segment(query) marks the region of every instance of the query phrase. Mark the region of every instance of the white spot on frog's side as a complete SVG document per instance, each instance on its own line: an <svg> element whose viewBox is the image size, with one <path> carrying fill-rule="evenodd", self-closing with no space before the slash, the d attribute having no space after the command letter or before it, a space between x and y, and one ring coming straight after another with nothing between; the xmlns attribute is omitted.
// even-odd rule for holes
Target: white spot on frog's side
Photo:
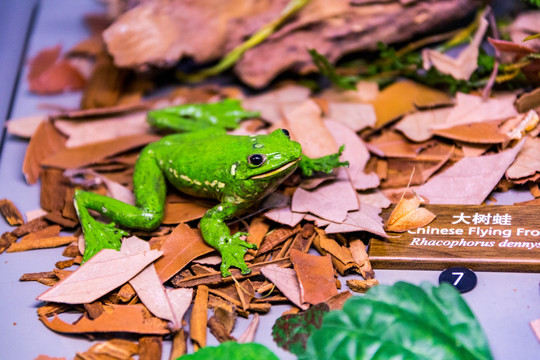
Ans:
<svg viewBox="0 0 540 360"><path fill-rule="evenodd" d="M225 183L219 182L218 183L218 187L219 189L223 189L225 187Z"/></svg>
<svg viewBox="0 0 540 360"><path fill-rule="evenodd" d="M204 183L205 185L213 187L217 184L217 180L214 180L212 183L207 180L205 180Z"/></svg>
<svg viewBox="0 0 540 360"><path fill-rule="evenodd" d="M236 174L237 164L233 164L231 167L231 168L230 172L233 177Z"/></svg>
<svg viewBox="0 0 540 360"><path fill-rule="evenodd" d="M197 180L193 180L193 183L198 186L202 185L201 184L201 182Z"/></svg>
<svg viewBox="0 0 540 360"><path fill-rule="evenodd" d="M163 165L164 161L163 163L163 160L159 160L159 164L162 165Z"/></svg>
<svg viewBox="0 0 540 360"><path fill-rule="evenodd" d="M192 179L191 179L187 176L183 174L181 175L180 176L181 179L190 183L193 183Z"/></svg>
<svg viewBox="0 0 540 360"><path fill-rule="evenodd" d="M103 207L102 207L101 211L102 209L102 214L104 214L108 212L107 208Z"/></svg>

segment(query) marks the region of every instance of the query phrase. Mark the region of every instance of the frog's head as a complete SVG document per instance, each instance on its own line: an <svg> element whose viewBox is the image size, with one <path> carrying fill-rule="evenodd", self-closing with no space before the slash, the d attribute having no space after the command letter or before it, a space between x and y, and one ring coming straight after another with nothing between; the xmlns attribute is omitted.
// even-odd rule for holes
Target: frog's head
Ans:
<svg viewBox="0 0 540 360"><path fill-rule="evenodd" d="M272 180L287 177L296 169L301 158L302 149L299 143L290 139L289 132L284 129L278 129L267 135L258 135L249 137L251 142L250 149L243 163L238 165L236 178L248 179L257 181Z"/></svg>

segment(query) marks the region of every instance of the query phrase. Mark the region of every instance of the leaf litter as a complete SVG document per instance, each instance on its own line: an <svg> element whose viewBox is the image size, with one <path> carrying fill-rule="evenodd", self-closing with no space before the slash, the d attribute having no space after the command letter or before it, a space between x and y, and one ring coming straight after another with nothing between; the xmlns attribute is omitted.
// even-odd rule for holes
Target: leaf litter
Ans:
<svg viewBox="0 0 540 360"><path fill-rule="evenodd" d="M206 346L209 308L218 313L227 305L227 314L254 317L244 339L252 339L261 315L274 303L286 301L302 310L312 309L322 302L340 304L336 274L359 273L364 279L347 279L347 286L354 291L363 291L377 284L365 245L371 236L388 237L387 232L403 231L426 225L436 216L423 208L421 203L481 204L503 179L517 186L526 182L533 189L540 172L537 162L538 121L524 120L526 111L538 112L538 95L495 92L491 98L458 92L455 96L406 79L379 89L375 83L358 82L355 90L327 90L316 97L307 87L288 84L255 96L244 96L239 88L205 85L178 88L152 104L139 101L123 104L120 99L129 92L124 89L110 95L110 107L69 111L12 123L7 129L12 134L31 138L24 166L27 182L34 183L41 178L50 191L61 195L43 210L45 216L26 223L10 204L5 212L15 230L2 234L0 247L24 250L48 246L27 243L53 239L74 248L78 236L39 236L57 214L64 220L76 221L69 209L69 189L80 187L128 200L134 159L140 147L159 138L144 122L144 109L165 104L217 101L229 97L242 98L245 108L261 112L262 122L254 122L250 131L265 132L274 127L288 127L292 137L301 143L306 154L314 157L336 152L340 145L346 144L341 159L350 161L350 167L310 183L295 175L278 191L287 201L257 217L230 225L235 228L249 230L249 241L257 244L260 250L248 252L246 259L253 272L249 277L236 276L234 281L221 278L213 261L202 267L196 260L213 254L213 249L204 243L197 228L197 221L209 207L193 199L167 200L166 217L159 234L136 233L149 242L134 238L125 239L121 252L105 251L96 260L80 265L80 255L76 249L70 262L78 270L66 272L54 271L26 275L21 280L40 281L52 287L39 296L45 306L65 302L68 309L80 311L81 319L71 325L57 315L67 309L58 307L39 319L54 331L72 333L120 332L159 335L140 340L151 348L158 348L162 337L174 337L177 354L185 352L185 338L189 336L197 349ZM485 29L485 23L461 58L450 60L430 52L431 65L458 78L468 78L470 70L460 75L454 74L456 62L466 62L468 67L478 55L477 45ZM60 48L53 48L43 54L50 69L33 69L35 77L60 67L69 74L58 77L63 81L75 73L60 56ZM516 44L490 40L500 51L532 53L534 48L520 49ZM225 318L214 315L213 329L225 329L222 336L233 338L231 324L225 326ZM67 176L68 185L60 185L64 179L52 174L57 169L75 172L86 181L77 184L73 176ZM94 319L77 305L84 304L88 310L91 302L100 310ZM380 215L391 200L396 204L386 223ZM522 24L513 28L513 33L538 31ZM186 334L181 321L190 312L190 333ZM406 186L412 169L416 171L410 188ZM452 69L442 70L440 60L452 65ZM465 156L477 146L478 156ZM74 89L73 85L64 85L60 91ZM193 284L175 289L169 288L180 284ZM267 294L260 296L258 289L266 289ZM122 273L111 273L111 269L122 269ZM312 248L323 256L313 255Z"/></svg>

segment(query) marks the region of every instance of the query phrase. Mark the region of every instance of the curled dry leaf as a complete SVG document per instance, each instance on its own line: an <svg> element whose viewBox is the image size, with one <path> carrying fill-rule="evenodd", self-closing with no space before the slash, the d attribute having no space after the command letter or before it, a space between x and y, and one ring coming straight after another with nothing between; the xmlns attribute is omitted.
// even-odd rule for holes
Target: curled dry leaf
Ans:
<svg viewBox="0 0 540 360"><path fill-rule="evenodd" d="M388 231L397 232L401 232L425 226L435 219L436 215L424 208L420 207L423 201L414 193L411 197L407 197L407 193L404 193L401 199L392 212L387 222L386 229Z"/></svg>
<svg viewBox="0 0 540 360"><path fill-rule="evenodd" d="M152 316L146 308L142 305L110 305L105 308L105 312L94 320L90 320L85 314L72 325L63 321L56 315L50 320L43 316L39 318L45 326L54 331L65 333L78 334L87 333L120 332L143 334L165 335L170 332L167 326L167 322Z"/></svg>
<svg viewBox="0 0 540 360"><path fill-rule="evenodd" d="M238 343L247 343L254 342L255 335L259 325L260 319L260 317L258 313L254 313L253 318L248 326L244 332L237 339Z"/></svg>
<svg viewBox="0 0 540 360"><path fill-rule="evenodd" d="M524 144L523 140L512 148L496 154L476 157L468 157L460 160L443 172L433 176L429 181L415 189L415 192L428 200L430 204L463 204L480 205L486 198L503 176L507 169L514 161Z"/></svg>
<svg viewBox="0 0 540 360"><path fill-rule="evenodd" d="M460 80L468 80L472 74L478 67L478 61L479 47L487 29L489 24L485 18L481 18L479 26L470 44L461 51L457 58L451 57L436 50L429 49L425 49L422 53L424 63L423 66L425 70L429 70L433 66L442 73L450 75L454 78Z"/></svg>
<svg viewBox="0 0 540 360"><path fill-rule="evenodd" d="M433 130L433 134L446 138L467 143L486 144L496 144L505 142L507 140L507 136L501 132L500 126L501 120L497 120L495 121L487 121L485 122L457 125L453 127L442 129L437 129Z"/></svg>
<svg viewBox="0 0 540 360"><path fill-rule="evenodd" d="M109 249L104 249L84 264L68 277L52 288L46 291L37 297L37 300L63 303L74 304L90 303L114 289L127 282L148 265L162 255L162 252L155 250L138 252L133 254Z"/></svg>
<svg viewBox="0 0 540 360"><path fill-rule="evenodd" d="M540 138L535 138L527 137L522 149L517 156L513 163L506 172L506 176L511 179L519 179L528 177L540 172Z"/></svg>

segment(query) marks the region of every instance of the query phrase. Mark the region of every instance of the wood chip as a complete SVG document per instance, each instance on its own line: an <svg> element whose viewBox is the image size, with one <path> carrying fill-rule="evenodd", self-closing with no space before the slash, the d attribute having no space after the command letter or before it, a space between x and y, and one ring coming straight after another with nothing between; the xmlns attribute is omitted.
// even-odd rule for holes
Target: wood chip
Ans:
<svg viewBox="0 0 540 360"><path fill-rule="evenodd" d="M162 360L162 337L158 336L142 336L139 340L139 360Z"/></svg>
<svg viewBox="0 0 540 360"><path fill-rule="evenodd" d="M21 225L24 223L24 219L21 214L17 208L13 203L13 202L7 199L0 199L0 213L8 223L8 224L12 226Z"/></svg>
<svg viewBox="0 0 540 360"><path fill-rule="evenodd" d="M10 245L6 252L19 252L39 249L52 248L67 245L77 240L77 237L71 236L56 236L35 240L22 240L18 242L14 243Z"/></svg>
<svg viewBox="0 0 540 360"><path fill-rule="evenodd" d="M351 279L346 281L347 285L352 291L360 293L364 293L372 287L375 286L379 284L378 280L374 279L368 279L364 280L358 279Z"/></svg>
<svg viewBox="0 0 540 360"><path fill-rule="evenodd" d="M40 317L39 320L51 330L63 333L79 334L84 333L123 332L128 333L147 334L164 335L169 333L166 322L152 316L144 306L140 305L110 305L104 313L95 320L91 320L84 315L74 323L70 324L62 321L56 314L51 321L45 317Z"/></svg>
<svg viewBox="0 0 540 360"><path fill-rule="evenodd" d="M259 249L258 253L259 255L267 252L273 249L278 245L286 241L290 237L296 234L301 230L300 226L296 226L295 228L291 228L283 227L275 230L269 233L265 236L263 241Z"/></svg>
<svg viewBox="0 0 540 360"><path fill-rule="evenodd" d="M74 359L77 360L103 359L126 360L132 360L134 355L138 354L139 350L138 344L124 339L113 339L105 342L92 345L88 350L83 353L78 353Z"/></svg>
<svg viewBox="0 0 540 360"><path fill-rule="evenodd" d="M193 343L195 350L206 346L206 330L208 318L207 308L208 304L208 287L203 285L202 285L197 288L197 292L195 298L194 304L192 309L190 321L190 337Z"/></svg>

